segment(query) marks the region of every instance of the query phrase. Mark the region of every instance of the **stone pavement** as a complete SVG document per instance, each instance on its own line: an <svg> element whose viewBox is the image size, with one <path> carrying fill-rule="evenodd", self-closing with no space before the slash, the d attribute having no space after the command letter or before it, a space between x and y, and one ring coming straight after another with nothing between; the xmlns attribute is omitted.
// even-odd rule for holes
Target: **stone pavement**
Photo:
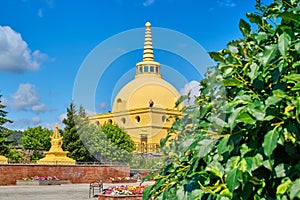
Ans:
<svg viewBox="0 0 300 200"><path fill-rule="evenodd" d="M98 198L88 198L89 192L89 184L61 184L63 185L31 186L14 185L8 186L0 186L0 200L95 200ZM153 184L153 182L147 182L142 185L149 185ZM104 184L104 189L109 186L114 184Z"/></svg>
<svg viewBox="0 0 300 200"><path fill-rule="evenodd" d="M18 185L10 186L0 186L0 200L85 200L89 199L88 196L89 188L89 184L61 184L63 185L35 186L22 186ZM92 198L89 200L93 200L97 198Z"/></svg>

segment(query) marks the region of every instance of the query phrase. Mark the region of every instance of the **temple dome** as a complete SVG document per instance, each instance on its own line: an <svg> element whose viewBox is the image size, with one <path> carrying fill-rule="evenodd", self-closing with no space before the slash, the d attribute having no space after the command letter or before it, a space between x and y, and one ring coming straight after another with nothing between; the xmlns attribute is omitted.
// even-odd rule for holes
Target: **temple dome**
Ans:
<svg viewBox="0 0 300 200"><path fill-rule="evenodd" d="M116 97L113 106L113 112L118 112L126 110L136 109L141 108L150 107L149 101L153 100L154 104L153 107L168 109L174 109L175 103L178 99L180 95L176 89L169 83L161 78L150 75L136 78L123 87L119 92Z"/></svg>
<svg viewBox="0 0 300 200"><path fill-rule="evenodd" d="M136 70L135 79L130 82L121 89L117 95L114 102L113 108L113 112L118 112L135 109L148 107L154 107L168 109L174 109L175 103L178 99L180 95L176 89L172 85L166 81L162 79L162 76L160 72L160 63L154 60L154 56L152 42L151 23L147 22L145 25L146 27L144 44L143 61L136 63ZM154 103L153 106L148 103L151 101Z"/></svg>

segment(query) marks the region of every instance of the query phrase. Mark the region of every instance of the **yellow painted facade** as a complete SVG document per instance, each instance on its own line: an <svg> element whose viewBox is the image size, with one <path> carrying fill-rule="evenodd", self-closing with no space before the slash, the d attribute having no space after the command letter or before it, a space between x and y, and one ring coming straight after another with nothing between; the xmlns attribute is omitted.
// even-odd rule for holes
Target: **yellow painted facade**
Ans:
<svg viewBox="0 0 300 200"><path fill-rule="evenodd" d="M162 79L162 75L160 72L160 63L154 61L154 57L152 44L151 25L148 21L146 27L144 46L143 61L136 63L136 74L133 80L123 87L116 96L113 105L112 112L93 115L89 117L90 122L95 124L116 123L121 127L129 134L136 145L136 151L141 152L156 152L159 147L160 140L167 136L167 130L171 128L173 121L170 117L180 116L180 108L175 108L175 103L180 96L179 92L169 83Z"/></svg>

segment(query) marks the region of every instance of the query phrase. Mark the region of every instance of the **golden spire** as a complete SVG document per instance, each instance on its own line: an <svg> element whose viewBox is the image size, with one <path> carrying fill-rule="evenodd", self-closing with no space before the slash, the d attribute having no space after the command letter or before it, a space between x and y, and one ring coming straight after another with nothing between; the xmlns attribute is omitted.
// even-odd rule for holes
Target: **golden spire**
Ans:
<svg viewBox="0 0 300 200"><path fill-rule="evenodd" d="M58 127L58 124L56 123L54 132L52 136L52 139L60 139L61 138Z"/></svg>
<svg viewBox="0 0 300 200"><path fill-rule="evenodd" d="M151 24L152 23L148 22L144 25L146 26L145 35L144 46L143 57L143 61L136 64L136 73L135 77L139 77L139 75L147 75L156 76L161 78L162 77L160 71L160 63L154 61L154 56L152 42L151 28Z"/></svg>
<svg viewBox="0 0 300 200"><path fill-rule="evenodd" d="M153 49L152 44L152 40L151 31L150 26L151 28L151 24L152 23L148 22L144 25L146 26L145 37L144 46L143 61L154 61Z"/></svg>

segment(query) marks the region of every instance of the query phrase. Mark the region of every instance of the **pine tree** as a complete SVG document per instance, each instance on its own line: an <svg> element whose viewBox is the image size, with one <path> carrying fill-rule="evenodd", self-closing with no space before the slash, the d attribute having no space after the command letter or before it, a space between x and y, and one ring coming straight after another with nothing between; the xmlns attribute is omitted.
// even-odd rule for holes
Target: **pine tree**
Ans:
<svg viewBox="0 0 300 200"><path fill-rule="evenodd" d="M12 135L12 131L5 127L4 128L4 124L8 123L12 123L12 121L6 118L7 114L7 113L4 109L6 106L1 103L2 102L1 99L2 95L0 93L0 155L7 155L9 152L9 143L6 139L11 133Z"/></svg>
<svg viewBox="0 0 300 200"><path fill-rule="evenodd" d="M89 152L86 148L81 140L79 135L77 131L78 126L86 120L82 119L86 117L86 115L84 110L81 106L79 111L77 112L75 104L72 102L67 109L67 118L64 119L63 122L66 126L64 129L63 134L63 149L69 152L68 156L80 162L89 162L93 161L93 156L91 156Z"/></svg>

